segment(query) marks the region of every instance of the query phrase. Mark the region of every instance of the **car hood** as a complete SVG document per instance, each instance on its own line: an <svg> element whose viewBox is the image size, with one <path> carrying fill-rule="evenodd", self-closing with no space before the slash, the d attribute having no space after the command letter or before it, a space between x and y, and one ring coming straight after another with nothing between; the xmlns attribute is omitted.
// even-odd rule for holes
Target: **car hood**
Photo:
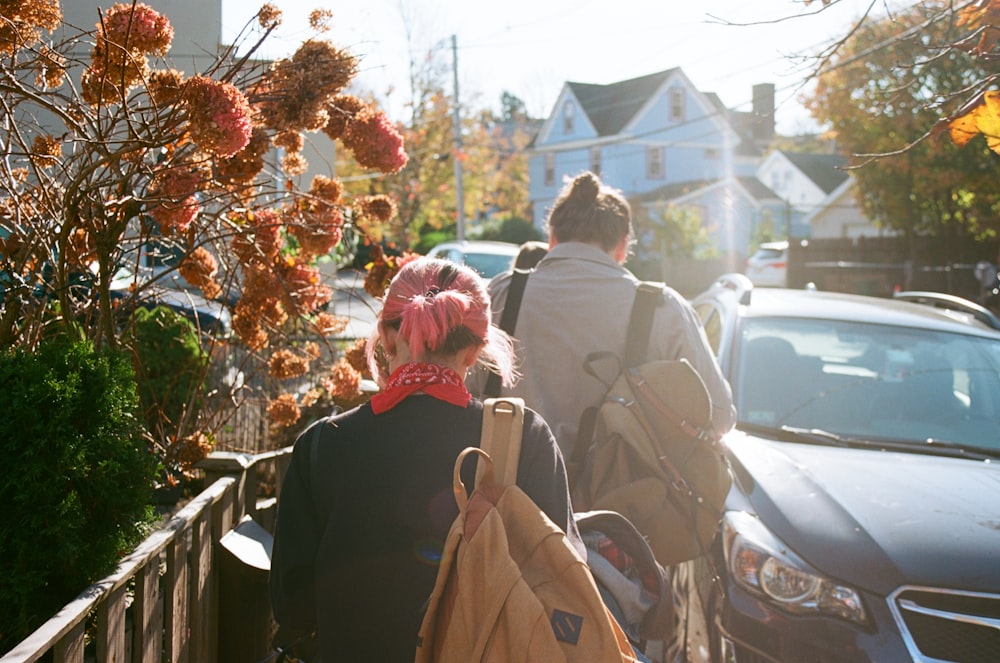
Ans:
<svg viewBox="0 0 1000 663"><path fill-rule="evenodd" d="M746 496L731 495L736 506L746 499L770 530L822 573L884 596L903 584L982 591L1000 591L1000 464L935 456L771 441L735 432L727 440L737 480L733 486Z"/></svg>

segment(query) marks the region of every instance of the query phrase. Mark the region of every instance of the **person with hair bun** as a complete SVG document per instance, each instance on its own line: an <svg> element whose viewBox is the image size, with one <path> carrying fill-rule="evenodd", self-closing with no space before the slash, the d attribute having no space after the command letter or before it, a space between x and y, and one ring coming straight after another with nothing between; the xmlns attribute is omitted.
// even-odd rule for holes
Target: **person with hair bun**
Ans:
<svg viewBox="0 0 1000 663"><path fill-rule="evenodd" d="M501 390L501 394L520 397L548 421L566 458L571 458L583 409L601 402L608 385L583 370L588 354L607 351L624 358L628 321L639 279L624 267L634 240L630 205L621 193L605 184L592 172L584 172L565 182L548 215L549 251L534 268L525 286L514 329L521 380ZM700 374L707 387L713 406L712 427L719 436L730 429L735 421L731 390L715 359L697 314L680 294L664 284L662 302L655 311L646 359L687 359ZM506 303L513 273L509 272L493 278L489 284L495 320L499 321ZM468 381L472 393L483 394L488 376L477 370Z"/></svg>
<svg viewBox="0 0 1000 663"><path fill-rule="evenodd" d="M484 404L471 396L464 383L467 372L476 364L498 373L507 385L516 378L511 338L491 322L491 304L482 279L473 270L454 262L420 257L404 265L388 286L374 333L366 348L369 365L381 389L366 404L312 424L296 441L282 487L277 516L269 581L273 613L280 627L276 642L286 644L315 630L322 663L342 661L413 661L423 608L433 589L444 541L458 510L452 491L452 471L460 450L480 443ZM563 457L545 420L527 407L516 483L570 537L582 555L586 554L573 518ZM476 463L466 463L464 481L472 486Z"/></svg>

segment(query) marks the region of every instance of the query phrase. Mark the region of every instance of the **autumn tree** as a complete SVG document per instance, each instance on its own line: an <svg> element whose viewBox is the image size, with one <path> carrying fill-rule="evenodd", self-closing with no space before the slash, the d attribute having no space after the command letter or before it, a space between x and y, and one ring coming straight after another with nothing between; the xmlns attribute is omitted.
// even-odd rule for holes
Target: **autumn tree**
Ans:
<svg viewBox="0 0 1000 663"><path fill-rule="evenodd" d="M816 119L828 125L840 148L850 156L860 202L867 215L881 225L907 233L925 233L948 236L992 236L1000 227L1000 196L995 183L999 156L990 148L998 132L990 122L995 71L990 62L996 50L998 30L994 25L1000 3L991 1L956 3L945 0L929 0L891 13L886 19L861 19L849 35L823 55L815 92L805 102Z"/></svg>
<svg viewBox="0 0 1000 663"><path fill-rule="evenodd" d="M525 150L532 138L533 123L524 110L524 103L508 92L501 99L502 110L499 115L488 109L477 109L475 100L460 104L461 149L456 146L454 127L455 101L451 88L451 65L442 59L440 49L429 49L423 58L413 59L410 64L411 99L408 103L408 120L400 129L410 158L403 170L390 178L366 175L347 163L338 163L338 170L348 192L387 195L398 202L397 213L390 224L382 225L374 236L390 246L424 252L438 242L455 237L458 199L455 177L455 159L461 160L463 189L462 202L470 237L486 219L531 218L528 200L528 162Z"/></svg>

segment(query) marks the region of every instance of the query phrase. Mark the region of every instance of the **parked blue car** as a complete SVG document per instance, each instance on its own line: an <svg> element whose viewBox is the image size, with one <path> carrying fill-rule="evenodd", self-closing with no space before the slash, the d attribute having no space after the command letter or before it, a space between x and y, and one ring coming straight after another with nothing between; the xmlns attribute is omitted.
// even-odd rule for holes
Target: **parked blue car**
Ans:
<svg viewBox="0 0 1000 663"><path fill-rule="evenodd" d="M744 275L727 275L692 301L733 389L739 422L724 441L734 478L718 538L706 555L672 569L678 627L666 660L738 663L791 662L983 662L1000 658L1000 335L998 319L972 302L925 293L902 294L895 300L801 289L755 288Z"/></svg>

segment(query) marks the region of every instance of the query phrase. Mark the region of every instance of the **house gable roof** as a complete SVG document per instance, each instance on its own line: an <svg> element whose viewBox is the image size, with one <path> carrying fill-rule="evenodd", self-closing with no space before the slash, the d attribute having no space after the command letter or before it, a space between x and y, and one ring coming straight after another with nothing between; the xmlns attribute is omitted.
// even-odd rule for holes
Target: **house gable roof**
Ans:
<svg viewBox="0 0 1000 663"><path fill-rule="evenodd" d="M591 121L599 136L609 136L619 134L624 128L678 68L673 68L664 71L606 85L571 82L566 83Z"/></svg>
<svg viewBox="0 0 1000 663"><path fill-rule="evenodd" d="M809 153L781 152L785 157L800 171L820 188L825 194L829 194L839 187L850 176L843 168L847 163L847 159L841 155L822 153Z"/></svg>

